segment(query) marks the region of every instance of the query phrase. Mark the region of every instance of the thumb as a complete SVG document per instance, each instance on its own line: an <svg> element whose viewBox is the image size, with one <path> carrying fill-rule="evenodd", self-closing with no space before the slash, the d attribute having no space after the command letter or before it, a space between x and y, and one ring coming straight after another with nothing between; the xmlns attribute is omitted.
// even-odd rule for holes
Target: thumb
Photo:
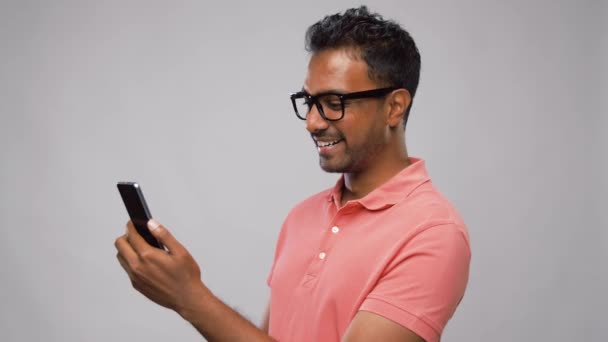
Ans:
<svg viewBox="0 0 608 342"><path fill-rule="evenodd" d="M174 253L185 249L181 243L175 239L173 235L169 231L169 230L154 219L150 219L147 223L148 229L157 240L168 249L170 253Z"/></svg>

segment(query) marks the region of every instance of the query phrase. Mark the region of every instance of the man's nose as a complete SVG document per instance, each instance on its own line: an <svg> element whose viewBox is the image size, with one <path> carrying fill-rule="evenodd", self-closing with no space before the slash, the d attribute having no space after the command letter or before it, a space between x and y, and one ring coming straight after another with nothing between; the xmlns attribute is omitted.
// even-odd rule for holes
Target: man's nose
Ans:
<svg viewBox="0 0 608 342"><path fill-rule="evenodd" d="M325 130L328 126L328 122L321 115L317 104L314 104L311 108L306 117L306 129L311 133L316 133Z"/></svg>

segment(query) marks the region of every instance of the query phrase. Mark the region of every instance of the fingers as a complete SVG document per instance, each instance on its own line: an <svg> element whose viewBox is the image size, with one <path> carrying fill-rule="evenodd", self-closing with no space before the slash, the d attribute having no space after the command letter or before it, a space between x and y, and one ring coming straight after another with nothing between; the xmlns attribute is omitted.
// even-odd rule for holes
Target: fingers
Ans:
<svg viewBox="0 0 608 342"><path fill-rule="evenodd" d="M154 237L155 236L159 241L159 242L167 248L171 254L177 254L182 253L186 251L182 244L177 241L167 228L163 226L153 219L148 221L148 227Z"/></svg>
<svg viewBox="0 0 608 342"><path fill-rule="evenodd" d="M135 252L140 255L146 250L153 247L149 245L141 235L137 231L132 221L127 222L127 233L128 231L127 238L128 242L132 247Z"/></svg>
<svg viewBox="0 0 608 342"><path fill-rule="evenodd" d="M116 256L119 263L124 270L127 274L131 280L133 280L133 276L132 271L124 257L119 253L118 252Z"/></svg>
<svg viewBox="0 0 608 342"><path fill-rule="evenodd" d="M128 241L127 235L123 235L115 240L115 246L118 252L118 256L120 256L126 264L131 264L138 260L138 256Z"/></svg>
<svg viewBox="0 0 608 342"><path fill-rule="evenodd" d="M146 287L145 286L136 275L127 262L120 253L117 253L117 258L122 268L124 269L128 276L130 280L133 287L134 288L138 291L142 293L144 293Z"/></svg>
<svg viewBox="0 0 608 342"><path fill-rule="evenodd" d="M126 235L123 235L115 241L115 245L118 251L116 255L117 259L119 263L123 269L127 274L130 280L133 287L136 287L136 278L133 270L130 265L138 259L137 254L133 250L129 244L126 239ZM129 258L130 262L125 259ZM127 257L124 256L127 255Z"/></svg>

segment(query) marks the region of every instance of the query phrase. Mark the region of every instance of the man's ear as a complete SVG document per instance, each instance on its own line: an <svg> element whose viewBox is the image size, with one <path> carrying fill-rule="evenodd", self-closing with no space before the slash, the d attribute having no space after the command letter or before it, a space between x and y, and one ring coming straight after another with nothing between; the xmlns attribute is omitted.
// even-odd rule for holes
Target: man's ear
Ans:
<svg viewBox="0 0 608 342"><path fill-rule="evenodd" d="M396 127L400 121L404 119L404 114L411 104L412 101L411 96L408 90L401 88L394 91L390 94L388 98L389 102L389 111L387 119L387 124L391 127Z"/></svg>

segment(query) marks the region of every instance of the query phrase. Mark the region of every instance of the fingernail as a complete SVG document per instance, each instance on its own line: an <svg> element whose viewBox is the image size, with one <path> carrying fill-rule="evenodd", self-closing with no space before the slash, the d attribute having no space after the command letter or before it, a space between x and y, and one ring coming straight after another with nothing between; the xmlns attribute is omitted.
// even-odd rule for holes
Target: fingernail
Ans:
<svg viewBox="0 0 608 342"><path fill-rule="evenodd" d="M152 219L150 219L147 224L148 228L152 231L157 229L160 225L156 220Z"/></svg>

